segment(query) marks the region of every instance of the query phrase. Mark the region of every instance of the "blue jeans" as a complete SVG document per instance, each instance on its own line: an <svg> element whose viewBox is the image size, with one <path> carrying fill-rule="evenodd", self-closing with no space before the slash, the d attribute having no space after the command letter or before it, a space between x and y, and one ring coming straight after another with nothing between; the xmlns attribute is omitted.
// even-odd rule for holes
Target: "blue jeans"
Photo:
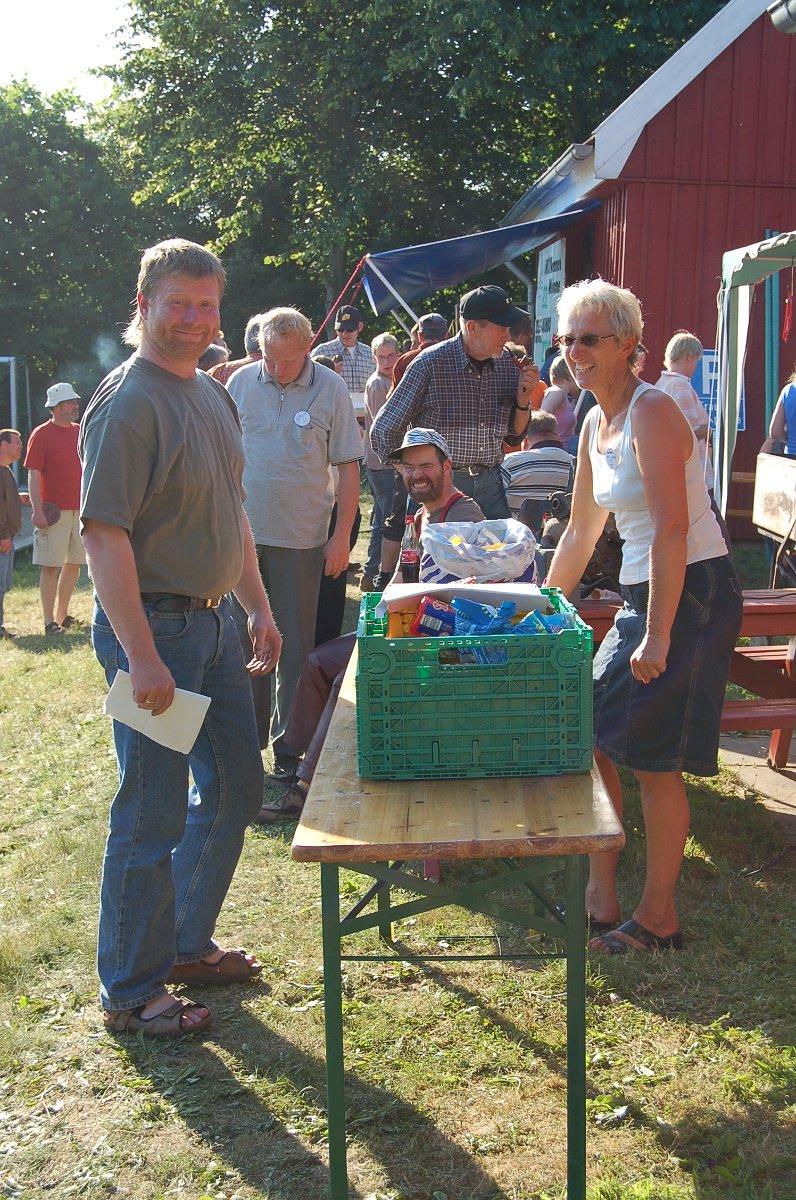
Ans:
<svg viewBox="0 0 796 1200"><path fill-rule="evenodd" d="M114 720L113 731L121 781L111 806L101 885L98 957L101 1002L107 1010L132 1009L166 992L165 983L173 964L196 961L214 950L213 930L241 852L246 826L260 810L263 792L263 776L250 689L240 642L226 598L218 608L190 613L159 613L145 603L158 652L179 687L211 696L211 705L192 751L188 756L168 749ZM98 602L92 623L92 645L110 684L119 669L130 670L127 658ZM189 768L194 781L189 790Z"/></svg>
<svg viewBox="0 0 796 1200"><path fill-rule="evenodd" d="M14 559L13 542L10 551L6 552L0 552L0 629L4 624L4 597L6 592L10 589L12 582Z"/></svg>
<svg viewBox="0 0 796 1200"><path fill-rule="evenodd" d="M368 481L373 500L372 526L365 565L364 573L372 579L378 574L380 566L383 525L392 508L394 471L374 470L367 468Z"/></svg>
<svg viewBox="0 0 796 1200"><path fill-rule="evenodd" d="M511 514L508 504L499 466L481 471L477 476L470 476L466 470L453 470L453 481L456 488L475 500L481 509L486 519L510 518Z"/></svg>

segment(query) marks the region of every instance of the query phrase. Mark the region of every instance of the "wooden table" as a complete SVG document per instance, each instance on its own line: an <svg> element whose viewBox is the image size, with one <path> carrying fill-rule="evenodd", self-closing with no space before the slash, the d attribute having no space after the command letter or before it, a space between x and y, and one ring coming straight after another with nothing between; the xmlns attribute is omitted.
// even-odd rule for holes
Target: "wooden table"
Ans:
<svg viewBox="0 0 796 1200"><path fill-rule="evenodd" d="M780 768L786 765L796 713L796 589L744 590L744 603L740 635L747 638L789 636L790 647L736 647L730 666L729 680L761 698L764 702L747 700L731 701L725 707L722 723L723 731L755 728L772 730L768 758L771 767ZM580 616L593 629L595 645L601 642L611 627L618 604L606 601L584 600L579 607Z"/></svg>
<svg viewBox="0 0 796 1200"><path fill-rule="evenodd" d="M356 773L355 652L349 667L293 844L294 859L321 864L321 884L331 1199L348 1198L346 1152L341 961L366 959L495 958L502 955L409 955L395 942L394 923L423 912L452 905L546 935L540 949L506 957L567 959L567 1119L569 1200L585 1199L585 974L584 855L622 848L624 833L596 774L444 781L377 781L360 778ZM424 880L420 859L495 859L491 876L453 885ZM338 872L341 865L376 881L350 911L341 916ZM342 954L342 939L368 929L377 929L389 954ZM546 889L552 865L565 871L564 894L553 900ZM528 906L508 903L498 894L518 884L529 898ZM393 885L417 898L395 904L390 899ZM556 908L557 902L565 905L565 917Z"/></svg>

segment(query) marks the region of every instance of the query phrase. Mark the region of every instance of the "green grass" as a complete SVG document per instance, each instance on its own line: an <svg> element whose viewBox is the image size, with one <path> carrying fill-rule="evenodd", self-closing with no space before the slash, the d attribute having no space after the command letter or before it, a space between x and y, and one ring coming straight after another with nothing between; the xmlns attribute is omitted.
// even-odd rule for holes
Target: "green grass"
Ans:
<svg viewBox="0 0 796 1200"><path fill-rule="evenodd" d="M318 868L292 862L288 830L251 829L220 923L219 938L256 949L266 965L264 984L203 992L218 1020L211 1037L163 1044L111 1037L101 1030L94 963L98 876L115 771L109 724L101 714L104 681L82 630L55 642L41 636L35 570L23 560L7 602L7 620L21 636L0 644L0 1193L18 1200L77 1197L135 1200L319 1200L327 1191L327 1163ZM793 989L794 880L786 845L762 805L726 772L714 780L690 780L691 830L678 898L688 943L680 956L590 960L588 980L588 1159L590 1200L783 1200L796 1194L796 1067ZM551 964L343 964L351 1196L367 1200L563 1200L566 1169L564 967ZM627 847L619 873L623 903L632 903L644 871L644 843L637 791L627 779ZM403 926L401 937L416 947L448 934L493 933L494 925L448 910ZM91 597L84 581L75 603L76 614L88 620ZM354 894L357 876L343 872L343 895ZM359 596L351 586L347 622L352 624Z"/></svg>

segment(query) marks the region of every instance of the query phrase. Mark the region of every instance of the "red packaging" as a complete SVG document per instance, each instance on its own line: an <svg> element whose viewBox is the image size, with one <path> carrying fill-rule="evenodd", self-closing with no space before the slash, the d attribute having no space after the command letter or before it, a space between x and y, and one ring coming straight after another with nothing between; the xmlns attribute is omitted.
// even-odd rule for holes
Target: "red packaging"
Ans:
<svg viewBox="0 0 796 1200"><path fill-rule="evenodd" d="M437 599L425 595L421 600L416 611L415 617L410 627L410 634L416 636L452 636L455 631L455 611L453 607Z"/></svg>

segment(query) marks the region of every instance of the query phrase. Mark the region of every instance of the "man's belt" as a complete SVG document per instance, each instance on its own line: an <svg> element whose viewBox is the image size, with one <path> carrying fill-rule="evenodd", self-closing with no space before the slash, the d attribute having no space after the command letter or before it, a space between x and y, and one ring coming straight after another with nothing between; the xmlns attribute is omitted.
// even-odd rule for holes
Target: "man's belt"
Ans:
<svg viewBox="0 0 796 1200"><path fill-rule="evenodd" d="M459 472L474 477L496 470L499 464L495 464L490 466L479 464L477 465L471 465L456 467L453 468L454 472Z"/></svg>
<svg viewBox="0 0 796 1200"><path fill-rule="evenodd" d="M177 594L161 592L151 593L141 592L141 598L144 603L153 605L156 610L162 612L192 612L197 610L212 609L218 607L223 597L200 598Z"/></svg>

